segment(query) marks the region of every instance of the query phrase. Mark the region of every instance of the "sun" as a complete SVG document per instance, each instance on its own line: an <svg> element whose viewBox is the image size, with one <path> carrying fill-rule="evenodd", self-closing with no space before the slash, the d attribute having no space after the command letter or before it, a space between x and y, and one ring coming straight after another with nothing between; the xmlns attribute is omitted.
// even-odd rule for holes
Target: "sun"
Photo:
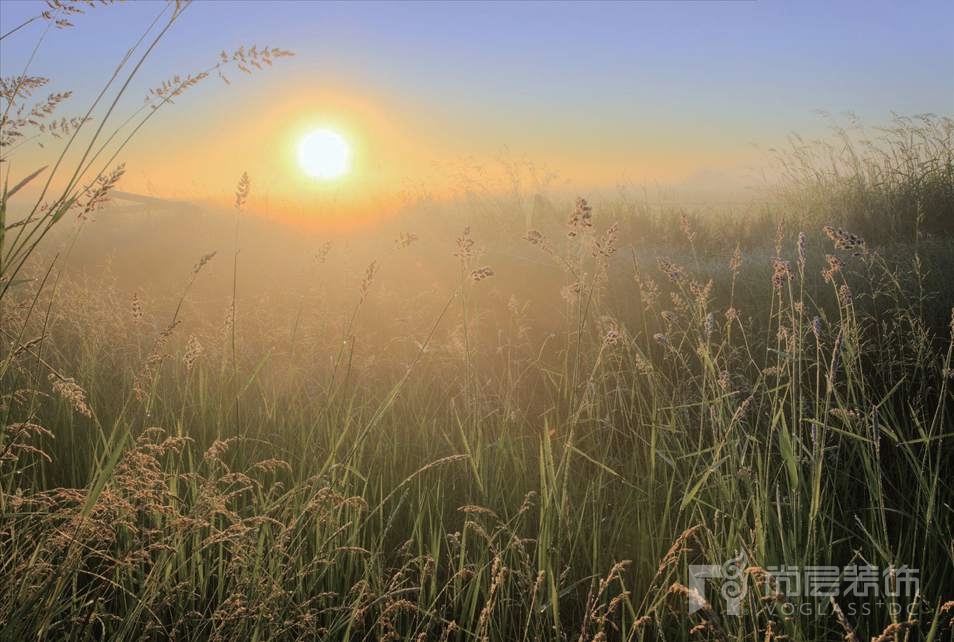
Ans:
<svg viewBox="0 0 954 642"><path fill-rule="evenodd" d="M303 171L310 176L324 180L334 179L342 176L348 171L350 164L350 151L347 141L339 134L329 129L319 129L311 132L302 139L298 148L298 161Z"/></svg>

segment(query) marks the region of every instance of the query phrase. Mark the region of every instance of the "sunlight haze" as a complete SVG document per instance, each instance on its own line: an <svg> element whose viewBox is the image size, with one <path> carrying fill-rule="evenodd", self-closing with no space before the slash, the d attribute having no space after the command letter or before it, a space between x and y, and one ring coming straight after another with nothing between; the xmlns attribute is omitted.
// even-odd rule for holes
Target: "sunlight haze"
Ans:
<svg viewBox="0 0 954 642"><path fill-rule="evenodd" d="M766 149L781 145L792 131L811 139L827 127L815 111L856 114L864 123L881 123L893 113L949 113L954 94L954 58L944 21L931 14L953 15L949 3L917 5L929 10L908 10L898 3L799 3L767 2L547 4L415 3L284 2L281 11L266 3L196 2L186 10L189 16L171 29L161 56L148 60L122 104L130 110L159 79L200 71L215 61L219 51L256 43L292 50L296 55L256 80L231 72L229 88L215 78L186 95L147 126L124 155L130 166L125 188L160 196L223 199L234 176L246 170L268 187L254 196L307 209L316 186L295 170L298 141L310 128L327 127L341 132L352 146L351 171L335 184L338 199L359 210L397 201L408 190L447 197L464 168L481 167L495 175L498 160L534 164L539 175L552 175L571 191L655 183L683 183L713 172L737 188L753 181ZM55 67L74 93L70 105L85 104L109 73L91 62L93 56L119 57L163 5L133 2L73 18L79 28L48 33L32 64L36 74ZM35 11L30 1L0 4L2 23L12 25ZM16 73L29 52L3 43L2 74ZM39 35L43 27L31 24L22 36ZM73 48L87 52L87 56L64 56ZM497 189L505 189L506 177L496 176Z"/></svg>
<svg viewBox="0 0 954 642"><path fill-rule="evenodd" d="M243 642L939 642L954 638L954 2L859 0L594 1L0 0L0 641Z"/></svg>

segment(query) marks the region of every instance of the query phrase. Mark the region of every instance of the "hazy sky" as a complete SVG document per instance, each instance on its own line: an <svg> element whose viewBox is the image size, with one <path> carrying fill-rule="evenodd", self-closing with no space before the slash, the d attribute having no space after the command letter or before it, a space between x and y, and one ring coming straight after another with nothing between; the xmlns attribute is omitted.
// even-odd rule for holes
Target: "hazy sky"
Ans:
<svg viewBox="0 0 954 642"><path fill-rule="evenodd" d="M146 88L173 74L201 70L220 52L245 44L280 46L298 55L253 78L232 74L232 87L213 81L185 96L153 122L128 151L130 185L160 193L227 193L245 168L279 200L310 186L294 165L295 142L312 127L328 125L340 130L355 147L355 172L334 189L346 193L349 185L380 195L401 186L440 184L434 176L468 161L485 162L499 156L527 160L582 183L610 185L618 181L679 180L706 168L731 168L750 161L753 142L768 148L793 130L813 136L824 128L814 110L855 111L867 125L884 124L892 112L954 114L954 2L837 2L423 3L229 2L195 1L144 68L125 108L141 105ZM75 29L48 31L30 69L53 78L53 88L77 92L67 112L78 113L163 3L130 2L92 10L74 19ZM18 73L46 25L39 22L0 42L0 69L5 77ZM43 9L41 2L6 0L0 3L0 32Z"/></svg>

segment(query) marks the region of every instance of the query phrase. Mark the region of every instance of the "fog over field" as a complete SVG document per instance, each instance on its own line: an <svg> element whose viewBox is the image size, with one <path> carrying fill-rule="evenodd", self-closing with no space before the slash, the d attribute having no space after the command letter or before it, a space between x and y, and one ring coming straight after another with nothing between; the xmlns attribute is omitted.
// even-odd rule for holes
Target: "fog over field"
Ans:
<svg viewBox="0 0 954 642"><path fill-rule="evenodd" d="M945 3L528 3L80 2L0 3L0 640L668 640L940 642L954 635L954 87L953 10Z"/></svg>

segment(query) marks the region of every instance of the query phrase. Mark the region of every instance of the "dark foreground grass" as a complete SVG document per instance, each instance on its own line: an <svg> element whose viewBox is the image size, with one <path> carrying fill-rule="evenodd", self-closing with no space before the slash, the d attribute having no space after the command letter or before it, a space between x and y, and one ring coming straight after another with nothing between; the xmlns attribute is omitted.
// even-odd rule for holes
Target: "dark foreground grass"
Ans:
<svg viewBox="0 0 954 642"><path fill-rule="evenodd" d="M0 640L88 640L819 640L938 641L950 638L954 618L954 428L952 396L952 206L954 202L954 125L944 116L900 119L871 137L839 129L833 145L795 144L781 159L785 190L749 215L704 221L692 212L578 202L574 210L535 195L533 211L489 191L456 212L433 211L355 270L353 243L332 254L317 245L304 277L283 280L274 269L294 244L276 243L268 260L249 261L268 234L239 235L256 224L241 215L194 266L175 279L179 252L148 263L137 254L116 266L128 285L112 287L101 269L72 274L63 266L83 235L57 256L54 227L95 213L123 176L114 161L153 113L212 75L266 66L289 51L243 46L203 70L162 82L124 122L116 110L143 63L190 3L165 4L84 116L50 122L68 93L32 98L49 80L24 73L0 83L0 157L7 169L0 194ZM48 169L11 177L9 155L40 135L64 141ZM161 226L104 246L181 247L183 239ZM81 5L59 1L33 20L66 27ZM834 569L835 590L791 580L791 570ZM691 582L691 565L714 565L728 576L701 591ZM858 569L873 569L875 585L859 596L849 582ZM235 197L240 212L250 190L245 176ZM222 264L229 266L214 288L203 283ZM18 203L34 187L34 206Z"/></svg>
<svg viewBox="0 0 954 642"><path fill-rule="evenodd" d="M411 329L395 349L365 309L387 290L389 274L366 272L337 324L302 314L290 335L230 304L225 321L184 330L178 305L151 324L141 304L103 286L89 289L46 283L43 295L4 300L0 493L0 635L5 639L832 639L941 640L950 634L953 575L951 326L926 322L924 310L946 305L917 290L925 268L912 247L890 259L838 229L778 236L778 247L754 262L742 253L724 255L717 281L664 258L653 265L617 250L618 231L599 224L581 201L559 241L532 230L526 237L543 258L562 268L567 287L537 296L555 332L538 332L520 303L494 309L490 288L506 291L500 266L483 271L469 231L456 241L459 281L415 308L428 321ZM775 578L780 567L877 566L882 597L810 595ZM729 615L714 583L701 610L690 616L689 564L721 564L734 558L741 565L743 614ZM918 570L919 589L909 591L905 567ZM686 222L690 264L696 238ZM201 279L201 261L186 282Z"/></svg>

